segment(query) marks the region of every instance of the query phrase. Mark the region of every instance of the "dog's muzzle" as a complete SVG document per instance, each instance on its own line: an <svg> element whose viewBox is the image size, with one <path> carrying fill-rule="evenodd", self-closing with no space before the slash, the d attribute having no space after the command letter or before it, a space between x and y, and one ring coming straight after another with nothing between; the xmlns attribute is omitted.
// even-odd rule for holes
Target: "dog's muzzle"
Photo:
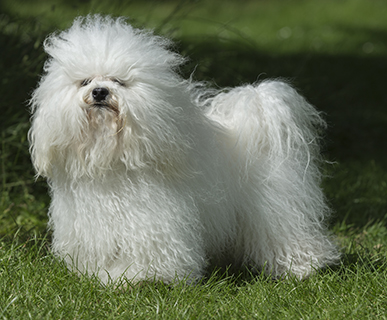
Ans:
<svg viewBox="0 0 387 320"><path fill-rule="evenodd" d="M90 106L100 110L106 110L114 112L116 115L120 115L119 114L118 102L115 96L112 92L111 90L106 87L95 87L84 96L84 101Z"/></svg>

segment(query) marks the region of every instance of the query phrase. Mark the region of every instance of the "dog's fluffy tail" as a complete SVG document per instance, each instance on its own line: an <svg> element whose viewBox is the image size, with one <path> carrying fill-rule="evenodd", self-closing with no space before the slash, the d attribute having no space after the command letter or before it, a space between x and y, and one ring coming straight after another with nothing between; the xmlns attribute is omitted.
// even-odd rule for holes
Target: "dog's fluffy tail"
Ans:
<svg viewBox="0 0 387 320"><path fill-rule="evenodd" d="M324 128L325 123L318 112L287 83L276 81L268 81L255 85L250 85L236 88L226 93L221 93L212 100L207 115L226 129L232 136L229 152L233 154L234 167L237 162L239 191L236 197L237 209L240 213L240 227L242 231L238 240L236 250L241 253L242 262L250 262L261 266L266 265L266 270L276 276L280 276L289 271L300 278L308 275L314 268L335 262L338 258L338 254L326 231L325 219L330 212L320 187L321 175L319 167L321 160L319 144L320 131Z"/></svg>

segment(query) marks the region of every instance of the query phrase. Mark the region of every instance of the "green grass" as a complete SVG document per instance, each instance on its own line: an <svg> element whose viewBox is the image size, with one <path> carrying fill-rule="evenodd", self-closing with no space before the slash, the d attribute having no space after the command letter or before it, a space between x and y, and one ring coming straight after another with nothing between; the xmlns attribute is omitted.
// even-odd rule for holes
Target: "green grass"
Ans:
<svg viewBox="0 0 387 320"><path fill-rule="evenodd" d="M276 282L262 275L254 277L239 276L226 276L216 273L196 285L189 286L180 281L170 287L161 283L145 283L139 288L124 291L113 287L101 287L96 279L69 273L63 263L58 262L48 251L46 240L31 239L20 243L16 240L0 244L1 261L0 283L2 290L0 297L0 316L4 319L171 319L280 319L284 318L303 319L385 319L387 312L385 289L387 284L385 252L369 247L377 239L386 241L386 227L379 225L375 225L360 237L354 233L349 237L352 244L348 247L350 260L333 270L325 270L304 281L292 279Z"/></svg>
<svg viewBox="0 0 387 320"><path fill-rule="evenodd" d="M0 94L0 173L1 177L0 218L0 319L117 319L167 318L200 319L286 319L384 319L387 313L387 263L387 150L385 143L387 132L387 116L384 72L387 68L387 3L383 0L343 0L309 1L305 0L227 1L62 1L58 0L40 1L3 0L0 4ZM295 280L273 281L264 276L252 276L247 273L225 276L218 272L194 286L187 286L183 282L168 286L158 283L146 283L142 287L123 292L113 287L101 287L93 277L75 275L67 270L63 263L52 256L49 249L50 235L45 231L49 201L45 180L36 180L29 158L26 134L29 126L27 101L39 78L45 57L40 46L45 36L56 29L68 27L76 15L96 12L130 16L135 25L155 28L157 32L174 38L181 53L191 58L181 71L187 77L196 66L195 79L213 81L219 86L233 86L266 78L283 77L290 79L305 96L325 114L328 122L324 149L327 159L333 162L324 168L327 176L322 186L333 209L331 227L344 253L340 265L323 271L304 281Z"/></svg>
<svg viewBox="0 0 387 320"><path fill-rule="evenodd" d="M3 289L0 304L4 307L2 315L9 319L44 318L50 319L87 318L125 318L147 319L152 318L202 318L257 319L290 317L297 318L330 319L346 317L351 318L370 318L383 317L387 311L384 290L386 284L386 276L375 277L385 271L385 262L380 262L359 260L348 266L326 271L303 282L292 280L276 282L260 276L245 282L232 277L224 278L214 275L208 280L195 286L185 286L182 282L171 288L161 284L145 284L139 289L123 292L117 289L100 287L95 279L76 276L67 272L64 265L58 262L47 252L46 242L33 239L21 245L8 245L1 248L3 261L0 279Z"/></svg>

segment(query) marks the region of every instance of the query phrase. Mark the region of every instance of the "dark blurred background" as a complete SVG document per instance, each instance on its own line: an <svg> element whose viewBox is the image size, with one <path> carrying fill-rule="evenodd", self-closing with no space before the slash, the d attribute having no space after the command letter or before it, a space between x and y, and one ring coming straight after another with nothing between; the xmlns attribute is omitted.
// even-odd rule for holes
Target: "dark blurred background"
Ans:
<svg viewBox="0 0 387 320"><path fill-rule="evenodd" d="M45 232L47 207L49 203L45 180L35 180L29 157L26 135L29 127L28 99L38 80L46 57L41 44L48 33L70 26L74 17L91 13L129 16L133 24L139 27L153 28L155 32L173 38L176 43L176 50L190 59L181 71L186 78L194 71L195 80L207 80L215 87L233 86L278 77L288 79L313 104L324 113L328 124L323 151L329 163L324 168L327 175L323 186L334 211L332 225L345 224L360 227L373 221L386 221L387 207L387 93L385 76L387 72L387 2L383 0L311 1L298 0L180 1L73 1L3 0L0 4L0 64L1 84L0 88L1 172L0 235L12 234L16 230L22 228L24 232Z"/></svg>

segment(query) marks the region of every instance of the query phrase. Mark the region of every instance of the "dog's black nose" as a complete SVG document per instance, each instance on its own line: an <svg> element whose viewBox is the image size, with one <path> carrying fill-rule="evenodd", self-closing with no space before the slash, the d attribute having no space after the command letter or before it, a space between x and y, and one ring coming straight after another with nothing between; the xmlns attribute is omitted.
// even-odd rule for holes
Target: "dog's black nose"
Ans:
<svg viewBox="0 0 387 320"><path fill-rule="evenodd" d="M101 87L93 89L92 94L93 99L97 102L101 102L101 101L105 100L109 93L109 90L103 87Z"/></svg>

